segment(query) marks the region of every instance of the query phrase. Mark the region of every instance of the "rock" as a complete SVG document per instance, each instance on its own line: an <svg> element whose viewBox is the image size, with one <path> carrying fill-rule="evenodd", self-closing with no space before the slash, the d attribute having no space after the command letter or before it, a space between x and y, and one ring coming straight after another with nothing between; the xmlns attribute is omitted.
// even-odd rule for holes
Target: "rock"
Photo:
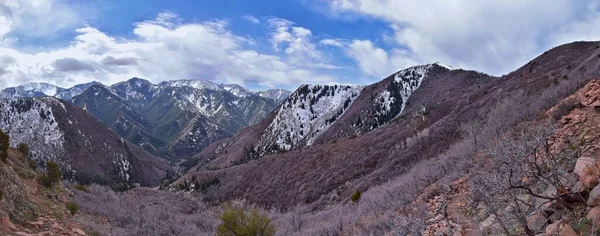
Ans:
<svg viewBox="0 0 600 236"><path fill-rule="evenodd" d="M540 232L542 228L543 228L547 221L547 220L543 215L539 214L535 214L535 215L528 216L526 220L527 222L527 227L531 230L535 232Z"/></svg>
<svg viewBox="0 0 600 236"><path fill-rule="evenodd" d="M554 213L548 217L549 222L556 222L561 220L563 216L562 213L557 211L557 212ZM552 209L556 209L558 208L554 208ZM554 205L553 207L555 207ZM557 205L556 207L558 207Z"/></svg>
<svg viewBox="0 0 600 236"><path fill-rule="evenodd" d="M86 234L84 231L78 228L73 228L72 231L79 235L85 236Z"/></svg>
<svg viewBox="0 0 600 236"><path fill-rule="evenodd" d="M36 228L40 227L44 225L44 222L42 221L37 221L35 222L29 222L30 225L36 227Z"/></svg>
<svg viewBox="0 0 600 236"><path fill-rule="evenodd" d="M567 224L566 223L560 232L559 231L559 236L578 236L578 235L572 228L572 227Z"/></svg>
<svg viewBox="0 0 600 236"><path fill-rule="evenodd" d="M545 235L554 235L559 232L560 227L562 223L562 220L560 220L558 221L548 225L545 230Z"/></svg>
<svg viewBox="0 0 600 236"><path fill-rule="evenodd" d="M600 185L598 185L592 189L589 194L589 197L587 201L587 205L590 206L595 206L600 205Z"/></svg>
<svg viewBox="0 0 600 236"><path fill-rule="evenodd" d="M593 225L598 225L598 224L600 221L600 206L595 206L597 207L594 207L590 210L589 211L586 217L588 220L592 221Z"/></svg>
<svg viewBox="0 0 600 236"><path fill-rule="evenodd" d="M12 223L8 217L3 217L1 218L0 219L0 226L5 229L15 230L17 229L15 225Z"/></svg>
<svg viewBox="0 0 600 236"><path fill-rule="evenodd" d="M572 187L578 182L578 175L572 172L566 175L560 175L559 177L560 182L563 186Z"/></svg>
<svg viewBox="0 0 600 236"><path fill-rule="evenodd" d="M585 187L589 189L598 184L598 179L600 176L600 169L598 165L598 161L592 157L587 156L583 156L578 158L573 171L575 173L579 176L579 180L583 185Z"/></svg>
<svg viewBox="0 0 600 236"><path fill-rule="evenodd" d="M482 222L481 222L479 226L480 230L484 231L486 229L492 226L496 221L496 217L493 215L491 215L487 218Z"/></svg>
<svg viewBox="0 0 600 236"><path fill-rule="evenodd" d="M586 191L587 189L587 188L583 186L583 185L580 181L576 181L578 182L571 188L571 192L574 193L581 193Z"/></svg>

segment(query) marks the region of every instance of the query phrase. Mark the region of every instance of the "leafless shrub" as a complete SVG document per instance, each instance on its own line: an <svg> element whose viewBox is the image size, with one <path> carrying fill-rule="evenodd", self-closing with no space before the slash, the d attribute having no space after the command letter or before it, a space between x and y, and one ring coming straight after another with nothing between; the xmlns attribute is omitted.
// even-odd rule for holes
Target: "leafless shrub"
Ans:
<svg viewBox="0 0 600 236"><path fill-rule="evenodd" d="M304 215L299 213L291 213L289 217L289 222L295 232L297 232L301 230L303 225L305 221Z"/></svg>
<svg viewBox="0 0 600 236"><path fill-rule="evenodd" d="M571 111L576 108L578 108L582 106L582 105L578 100L574 99L567 99L567 100L559 104L553 111L551 115L554 120L558 120L565 115L566 115Z"/></svg>
<svg viewBox="0 0 600 236"><path fill-rule="evenodd" d="M211 234L215 229L217 222L214 210L202 204L196 199L191 198L186 195L148 189L136 189L121 193L116 193L108 188L94 185L89 187L90 193L74 191L75 201L81 208L81 213L99 216L107 219L110 223L112 235L188 235ZM90 222L82 221L89 228L97 232L109 233L100 225L95 225Z"/></svg>

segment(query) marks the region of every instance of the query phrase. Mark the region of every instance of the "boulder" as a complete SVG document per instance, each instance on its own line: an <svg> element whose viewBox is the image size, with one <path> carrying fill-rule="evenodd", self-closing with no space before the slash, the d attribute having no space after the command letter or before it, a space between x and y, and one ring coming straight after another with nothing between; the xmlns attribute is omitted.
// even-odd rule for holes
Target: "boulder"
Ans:
<svg viewBox="0 0 600 236"><path fill-rule="evenodd" d="M579 178L579 180L585 188L591 188L599 183L597 178L600 178L600 168L598 164L600 164L595 158L587 156L583 156L578 158L575 165L573 172L577 174Z"/></svg>
<svg viewBox="0 0 600 236"><path fill-rule="evenodd" d="M560 220L558 221L548 225L545 230L545 235L554 235L558 233L561 225L562 224L562 220Z"/></svg>
<svg viewBox="0 0 600 236"><path fill-rule="evenodd" d="M586 217L589 220L593 222L593 225L598 225L599 222L600 224L600 206L596 206L589 210L589 211Z"/></svg>
<svg viewBox="0 0 600 236"><path fill-rule="evenodd" d="M565 224L561 231L559 232L559 236L578 236L578 235L573 229L570 225L566 224Z"/></svg>
<svg viewBox="0 0 600 236"><path fill-rule="evenodd" d="M596 206L600 205L600 185L596 185L589 193L589 197L587 201L587 205L590 206Z"/></svg>
<svg viewBox="0 0 600 236"><path fill-rule="evenodd" d="M526 222L527 220L527 227L531 230L535 232L541 232L543 227L544 227L547 222L547 219L541 214L535 214L527 217Z"/></svg>
<svg viewBox="0 0 600 236"><path fill-rule="evenodd" d="M484 221L480 223L479 228L482 231L484 231L496 223L496 217L494 215L490 215L489 217L484 220Z"/></svg>

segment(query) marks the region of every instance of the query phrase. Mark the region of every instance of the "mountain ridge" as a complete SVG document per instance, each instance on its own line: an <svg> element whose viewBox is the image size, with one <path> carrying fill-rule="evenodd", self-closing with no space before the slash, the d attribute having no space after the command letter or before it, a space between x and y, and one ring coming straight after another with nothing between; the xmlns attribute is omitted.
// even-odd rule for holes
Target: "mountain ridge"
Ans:
<svg viewBox="0 0 600 236"><path fill-rule="evenodd" d="M135 78L108 86L96 82L76 86L68 90L51 85L35 83L2 90L0 96L5 98L54 96L72 103L91 113L126 139L154 154L170 159L183 159L194 155L213 142L235 134L239 129L258 122L277 106L280 99L290 93L285 90L276 90L269 92L253 92L234 84L220 84L209 81L193 80L178 80L166 81L156 84L144 79Z"/></svg>
<svg viewBox="0 0 600 236"><path fill-rule="evenodd" d="M66 177L78 181L87 181L91 179L110 184L121 183L138 183L145 186L158 185L162 181L170 167L163 161L119 137L116 133L100 122L90 114L71 104L55 98L48 97L28 98L0 99L0 113L3 118L0 122L0 128L10 136L11 146L15 147L23 142L30 147L30 158L42 164L52 160L60 164Z"/></svg>
<svg viewBox="0 0 600 236"><path fill-rule="evenodd" d="M508 98L536 96L542 91L553 92L552 87L570 80L585 82L600 75L596 52L598 48L598 42L577 42L556 47L537 57L525 65L502 77L494 77L481 72L447 68L441 65L433 66L408 99L402 99L403 106L398 101L398 113L387 116L382 123L378 111L387 111L385 100L377 99L377 95L394 88L398 76L402 70L377 83L366 87L348 110L317 140L311 145L261 154L256 145L264 134L271 135L266 131L276 116L276 110L260 123L242 130L234 137L214 143L197 155L199 164L171 186L175 188L194 177L201 179L219 178L219 187L206 193L208 199L229 200L242 198L264 206L287 207L302 203L325 204L338 196L350 196L353 190L365 190L366 186L378 185L396 176L402 176L414 166L423 161L436 162L432 157L442 157L456 139L461 141L465 132L464 121L475 122L472 117L488 117L491 108L504 109L502 102ZM357 127L356 117L357 113L368 120ZM517 119L517 112L505 112L508 119ZM406 74L411 78L419 77L417 71ZM399 99L404 91L398 90Z"/></svg>

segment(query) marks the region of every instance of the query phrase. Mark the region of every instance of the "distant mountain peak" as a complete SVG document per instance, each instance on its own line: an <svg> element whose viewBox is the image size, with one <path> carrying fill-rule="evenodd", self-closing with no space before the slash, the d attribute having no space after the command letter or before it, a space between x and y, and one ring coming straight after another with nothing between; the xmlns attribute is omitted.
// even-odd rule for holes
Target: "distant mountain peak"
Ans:
<svg viewBox="0 0 600 236"><path fill-rule="evenodd" d="M176 80L161 82L158 86L165 87L189 87L199 89L220 90L223 88L220 85L210 81L204 80L195 80L187 79L185 80Z"/></svg>

